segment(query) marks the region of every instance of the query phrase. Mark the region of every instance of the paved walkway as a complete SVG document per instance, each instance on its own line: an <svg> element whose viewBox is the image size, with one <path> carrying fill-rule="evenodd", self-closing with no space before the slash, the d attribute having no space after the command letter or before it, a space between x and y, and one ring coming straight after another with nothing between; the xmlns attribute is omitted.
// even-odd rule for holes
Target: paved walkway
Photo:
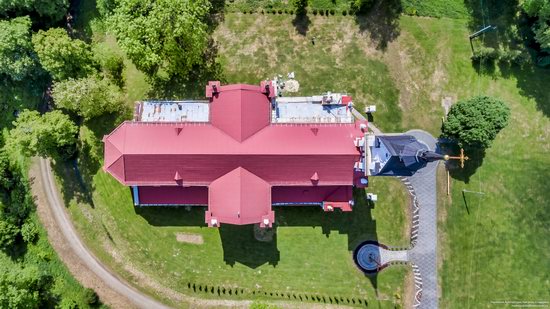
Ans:
<svg viewBox="0 0 550 309"><path fill-rule="evenodd" d="M381 258L386 262L408 261L412 264L415 286L415 295L413 308L438 309L437 260L437 201L436 174L438 162L431 162L425 167L409 177L399 177L407 188L413 200L411 235L411 249L399 251L389 251L381 249ZM436 139L430 134L421 130L411 130L406 133L415 137L432 151L436 149ZM368 128L377 135L384 134L369 121ZM356 110L352 110L357 119L366 119L363 115Z"/></svg>

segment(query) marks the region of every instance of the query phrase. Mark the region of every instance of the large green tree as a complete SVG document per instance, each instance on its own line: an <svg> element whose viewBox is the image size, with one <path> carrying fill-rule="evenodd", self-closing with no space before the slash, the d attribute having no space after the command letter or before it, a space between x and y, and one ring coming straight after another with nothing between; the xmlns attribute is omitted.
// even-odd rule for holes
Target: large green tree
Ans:
<svg viewBox="0 0 550 309"><path fill-rule="evenodd" d="M0 267L0 292L0 308L37 308L48 307L48 302L51 285L53 280L51 276L41 271L37 265L30 265L26 267Z"/></svg>
<svg viewBox="0 0 550 309"><path fill-rule="evenodd" d="M538 19L534 24L532 28L535 35L535 39L540 45L542 49L550 49L550 0L521 0L521 6L526 13L530 16Z"/></svg>
<svg viewBox="0 0 550 309"><path fill-rule="evenodd" d="M67 0L0 0L0 15L6 16L14 13L18 15L36 12L42 19L48 19L52 21L60 21L67 12L69 1Z"/></svg>
<svg viewBox="0 0 550 309"><path fill-rule="evenodd" d="M121 47L137 67L151 77L170 77L175 75L186 76L194 65L202 62L204 53L207 48L208 36L205 18L211 7L210 2L205 0L121 0L109 19L110 28L114 32Z"/></svg>
<svg viewBox="0 0 550 309"><path fill-rule="evenodd" d="M0 20L0 76L3 75L9 76L13 81L20 81L32 73L36 68L37 63L33 48L31 41L31 19L27 16L14 18L10 20Z"/></svg>
<svg viewBox="0 0 550 309"><path fill-rule="evenodd" d="M64 108L75 112L86 119L88 119L99 116L103 114L117 111L121 109L123 103L122 99L122 95L118 87L110 83L108 79L100 79L95 76L90 76L82 79L70 79L55 83L53 88L52 95L54 101L58 107Z"/></svg>
<svg viewBox="0 0 550 309"><path fill-rule="evenodd" d="M95 71L95 67L90 46L83 41L76 39L71 39L65 30L60 28L51 28L47 31L41 30L32 36L32 42L35 50L44 69L50 73L54 80L61 80L69 78L78 78L83 77Z"/></svg>
<svg viewBox="0 0 550 309"><path fill-rule="evenodd" d="M60 111L55 111L49 112L41 116L37 111L24 110L14 122L14 127L10 132L9 138L6 146L12 149L18 149L28 156L38 155L43 157L50 156L54 157L59 156L63 157L72 154L74 151L77 139L78 128L71 119Z"/></svg>
<svg viewBox="0 0 550 309"><path fill-rule="evenodd" d="M499 132L507 125L510 115L510 109L505 103L498 99L486 96L477 96L466 100L457 102L451 108L442 129L443 136L449 138L456 140L461 147L488 148Z"/></svg>

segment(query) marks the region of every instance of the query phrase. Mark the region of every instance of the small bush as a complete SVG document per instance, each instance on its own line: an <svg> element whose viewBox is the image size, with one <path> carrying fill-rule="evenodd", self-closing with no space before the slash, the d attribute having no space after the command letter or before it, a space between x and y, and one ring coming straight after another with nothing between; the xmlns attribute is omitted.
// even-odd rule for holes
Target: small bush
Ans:
<svg viewBox="0 0 550 309"><path fill-rule="evenodd" d="M330 12L331 15L335 15L335 10L333 9L331 9Z"/></svg>
<svg viewBox="0 0 550 309"><path fill-rule="evenodd" d="M289 13L288 9L284 9L284 13L287 14Z"/></svg>
<svg viewBox="0 0 550 309"><path fill-rule="evenodd" d="M312 13L313 11L313 15L317 15L318 13L317 9L313 9Z"/></svg>
<svg viewBox="0 0 550 309"><path fill-rule="evenodd" d="M324 16L324 11L322 10L320 10L319 13L321 16Z"/></svg>
<svg viewBox="0 0 550 309"><path fill-rule="evenodd" d="M289 14L293 15L294 14L294 10L290 10L289 13Z"/></svg>
<svg viewBox="0 0 550 309"><path fill-rule="evenodd" d="M329 10L326 10L325 13L327 17L329 14Z"/></svg>
<svg viewBox="0 0 550 309"><path fill-rule="evenodd" d="M38 234L38 230L35 224L31 221L27 221L22 225L21 230L21 234L24 241L28 243L32 243L36 241Z"/></svg>
<svg viewBox="0 0 550 309"><path fill-rule="evenodd" d="M280 8L278 11L278 14L282 14L283 12Z"/></svg>
<svg viewBox="0 0 550 309"><path fill-rule="evenodd" d="M489 47L482 47L476 50L475 50L473 56L472 54L471 60L475 63L494 63L495 60L499 57L499 53L493 48Z"/></svg>
<svg viewBox="0 0 550 309"><path fill-rule="evenodd" d="M95 291L94 290L90 288L86 288L84 292L84 299L87 304L93 306L93 305L97 305L99 302L99 298Z"/></svg>
<svg viewBox="0 0 550 309"><path fill-rule="evenodd" d="M345 9L343 12L342 10L342 15L345 16L347 15L347 11Z"/></svg>

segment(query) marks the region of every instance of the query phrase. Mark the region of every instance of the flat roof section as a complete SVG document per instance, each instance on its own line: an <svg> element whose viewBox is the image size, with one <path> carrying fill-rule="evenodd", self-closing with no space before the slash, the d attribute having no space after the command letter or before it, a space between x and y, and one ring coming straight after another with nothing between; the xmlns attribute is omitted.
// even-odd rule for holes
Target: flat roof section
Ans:
<svg viewBox="0 0 550 309"><path fill-rule="evenodd" d="M340 100L334 104L322 104L321 102L322 96L315 96L311 97L281 97L276 99L275 110L272 116L272 123L354 123L354 118L347 104L342 104Z"/></svg>
<svg viewBox="0 0 550 309"><path fill-rule="evenodd" d="M184 101L146 101L137 103L135 109L135 121L152 122L209 122L210 106L209 101L205 100L186 100Z"/></svg>

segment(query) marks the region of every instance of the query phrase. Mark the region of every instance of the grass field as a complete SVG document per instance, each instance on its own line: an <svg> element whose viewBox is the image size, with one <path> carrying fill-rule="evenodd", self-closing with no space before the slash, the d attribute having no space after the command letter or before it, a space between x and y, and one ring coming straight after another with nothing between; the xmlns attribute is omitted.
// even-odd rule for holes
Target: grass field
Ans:
<svg viewBox="0 0 550 309"><path fill-rule="evenodd" d="M511 106L512 121L487 152L480 168L473 168L481 162L470 162L465 172L452 171L454 176L451 198L440 205L441 308L466 308L489 307L491 301L505 299L546 300L550 297L549 258L549 217L545 207L550 197L543 178L550 176L548 150L550 97L544 86L550 84L550 72L527 67L523 69L498 67L493 72L479 73L471 64L467 19L401 17L396 26L386 30L395 35L395 40L388 39L383 49L378 37L352 18L340 16L329 17L311 16L305 36L298 32L289 15L227 14L215 33L226 81L256 83L261 79L294 71L301 85L300 94L320 93L328 90L350 92L359 108L365 104L377 104L378 110L374 118L376 125L387 132L418 128L439 135L443 110L439 102L446 95L455 100L478 94L488 94L501 98ZM288 293L329 295L374 301L373 282L379 287L381 307L392 306L396 293L402 293L406 269L390 267L371 282L357 272L351 261L349 250L363 237L375 237L385 244L398 246L406 244L406 217L402 211L407 201L397 188L400 184L391 180L374 178L371 182L373 191L380 194L381 200L372 211L361 205L356 217L334 214L325 215L315 209L277 210L280 226L277 231L276 245L257 243L248 231L231 228L213 230L202 227L203 211L179 209L147 209L136 211L131 205L129 190L101 172L96 173L100 163L94 162L90 179L93 189L91 201L77 194L70 203L70 212L86 241L102 259L143 288L164 299L169 298L170 292L144 282L162 282L166 287L199 297L212 298L213 294L192 291L197 288L220 286L246 289L244 294L223 297L282 300ZM127 68L127 87L134 97L147 93L147 84L140 75ZM175 236L179 231L203 235L204 245L177 243ZM462 195L462 189L485 192L481 198L473 194ZM99 150L101 134L88 135ZM67 174L60 179L73 179Z"/></svg>

